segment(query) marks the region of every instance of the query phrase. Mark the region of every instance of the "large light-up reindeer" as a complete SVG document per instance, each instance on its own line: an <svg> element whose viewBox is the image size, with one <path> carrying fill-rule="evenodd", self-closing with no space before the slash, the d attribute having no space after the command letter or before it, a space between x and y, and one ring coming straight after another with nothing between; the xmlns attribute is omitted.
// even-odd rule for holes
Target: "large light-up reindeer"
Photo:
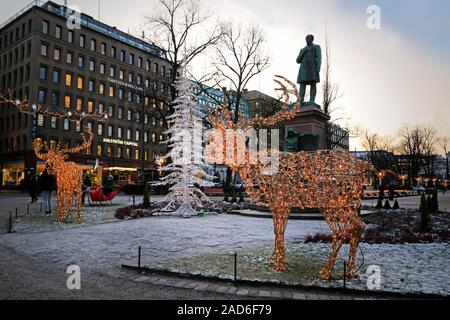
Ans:
<svg viewBox="0 0 450 320"><path fill-rule="evenodd" d="M331 279L336 259L342 244L349 239L350 246L346 277L355 277L356 256L359 239L366 225L361 220L358 211L366 179L366 174L375 170L369 163L359 160L348 152L341 150L322 150L314 152L278 152L278 150L269 150L271 156L278 156L278 169L271 172L258 156L258 161L249 161L250 153L248 140L244 152L237 150L239 134L235 135L232 156L226 153L229 146L224 143L229 130L250 130L256 126L272 127L282 121L293 118L301 106L296 86L285 78L278 76L275 81L284 97L284 103L280 111L270 118L242 120L235 124L224 102L222 108L209 115L213 130L205 151L210 161L227 165L233 170L237 170L253 203L270 208L274 222L274 238L273 252L269 260L276 270L282 271L286 269L285 246L285 231L292 207L319 208L332 232L332 240L326 264L319 272L321 279ZM295 96L296 102L290 105L290 96ZM243 154L244 160L237 158Z"/></svg>
<svg viewBox="0 0 450 320"><path fill-rule="evenodd" d="M83 135L83 143L77 147L69 149L61 149L59 143L53 151L44 140L44 142L39 138L35 140L33 144L35 153L38 158L44 161L48 167L49 173L56 175L57 183L57 200L58 220L62 222L71 214L72 202L74 196L76 200L77 210L77 224L81 223L82 178L82 171L76 163L72 162L66 162L70 153L77 153L90 147L92 143L93 133L88 129ZM41 152L44 149L48 151L45 153ZM88 135L89 139L87 141L85 136Z"/></svg>

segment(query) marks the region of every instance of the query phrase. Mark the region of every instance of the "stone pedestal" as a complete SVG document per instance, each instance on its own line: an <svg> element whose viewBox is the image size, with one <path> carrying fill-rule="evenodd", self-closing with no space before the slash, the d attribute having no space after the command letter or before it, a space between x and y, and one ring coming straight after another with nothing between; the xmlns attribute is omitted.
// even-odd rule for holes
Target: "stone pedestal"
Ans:
<svg viewBox="0 0 450 320"><path fill-rule="evenodd" d="M319 105L302 105L300 110L294 118L290 120L286 121L285 130L285 136L287 136L288 128L294 128L297 133L315 134L319 135L319 140L317 150L326 149L326 129L325 125L327 121L329 121L330 117L323 113Z"/></svg>

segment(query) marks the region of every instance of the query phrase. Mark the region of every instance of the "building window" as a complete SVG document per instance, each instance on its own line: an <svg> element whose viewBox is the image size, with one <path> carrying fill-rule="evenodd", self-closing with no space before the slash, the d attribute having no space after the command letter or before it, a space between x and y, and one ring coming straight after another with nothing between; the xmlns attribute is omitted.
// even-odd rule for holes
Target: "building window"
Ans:
<svg viewBox="0 0 450 320"><path fill-rule="evenodd" d="M93 113L94 111L94 102L92 101L88 101L88 111L89 113Z"/></svg>
<svg viewBox="0 0 450 320"><path fill-rule="evenodd" d="M121 139L122 138L123 130L121 127L118 127L117 130L117 137Z"/></svg>
<svg viewBox="0 0 450 320"><path fill-rule="evenodd" d="M84 58L83 56L79 56L78 61L78 66L81 68L85 67L84 66Z"/></svg>
<svg viewBox="0 0 450 320"><path fill-rule="evenodd" d="M46 80L47 78L48 68L45 66L40 66L40 79L42 80Z"/></svg>
<svg viewBox="0 0 450 320"><path fill-rule="evenodd" d="M156 143L156 133L152 133L152 143Z"/></svg>
<svg viewBox="0 0 450 320"><path fill-rule="evenodd" d="M83 88L84 81L83 77L78 76L77 79L77 88L80 90L84 89Z"/></svg>
<svg viewBox="0 0 450 320"><path fill-rule="evenodd" d="M99 123L98 126L97 134L101 136L103 135L103 124Z"/></svg>
<svg viewBox="0 0 450 320"><path fill-rule="evenodd" d="M131 140L131 129L127 129L127 135L126 139L129 140Z"/></svg>
<svg viewBox="0 0 450 320"><path fill-rule="evenodd" d="M66 108L70 108L71 106L71 96L67 95L65 97L65 106Z"/></svg>
<svg viewBox="0 0 450 320"><path fill-rule="evenodd" d="M80 35L80 47L85 47L85 39L86 39L84 35Z"/></svg>
<svg viewBox="0 0 450 320"><path fill-rule="evenodd" d="M129 56L129 63L130 65L134 65L134 54L130 53Z"/></svg>
<svg viewBox="0 0 450 320"><path fill-rule="evenodd" d="M45 20L43 20L42 23L42 33L47 34L48 34L49 30L49 22Z"/></svg>
<svg viewBox="0 0 450 320"><path fill-rule="evenodd" d="M66 61L68 64L72 64L73 60L73 53L69 52L67 52Z"/></svg>
<svg viewBox="0 0 450 320"><path fill-rule="evenodd" d="M147 161L149 160L149 152L150 151L146 150L144 152L144 160Z"/></svg>
<svg viewBox="0 0 450 320"><path fill-rule="evenodd" d="M119 72L119 78L120 80L124 80L124 70L121 69Z"/></svg>
<svg viewBox="0 0 450 320"><path fill-rule="evenodd" d="M116 151L117 149L116 154L117 158L121 158L122 156L122 149L121 147L117 147Z"/></svg>
<svg viewBox="0 0 450 320"><path fill-rule="evenodd" d="M91 71L95 71L95 60L91 59L89 61L89 70Z"/></svg>
<svg viewBox="0 0 450 320"><path fill-rule="evenodd" d="M56 129L57 127L57 118L54 116L52 116L51 119L51 127L52 129Z"/></svg>
<svg viewBox="0 0 450 320"><path fill-rule="evenodd" d="M119 107L118 110L118 119L123 119L123 107Z"/></svg>
<svg viewBox="0 0 450 320"><path fill-rule="evenodd" d="M76 103L76 109L77 111L81 111L83 107L83 99L79 98L77 98Z"/></svg>
<svg viewBox="0 0 450 320"><path fill-rule="evenodd" d="M144 58L140 57L138 59L138 67L141 68L143 67L143 59Z"/></svg>
<svg viewBox="0 0 450 320"><path fill-rule="evenodd" d="M81 132L81 123L80 121L76 121L75 124L75 131L77 132Z"/></svg>
<svg viewBox="0 0 450 320"><path fill-rule="evenodd" d="M115 88L112 86L110 86L109 89L109 97L114 97L115 95Z"/></svg>
<svg viewBox="0 0 450 320"><path fill-rule="evenodd" d="M130 158L131 154L131 149L130 148L126 148L126 152L125 156L128 160Z"/></svg>
<svg viewBox="0 0 450 320"><path fill-rule="evenodd" d="M127 114L127 120L130 121L132 120L132 110L128 109Z"/></svg>
<svg viewBox="0 0 450 320"><path fill-rule="evenodd" d="M39 113L38 115L37 113L37 126L42 127L44 127L44 115Z"/></svg>
<svg viewBox="0 0 450 320"><path fill-rule="evenodd" d="M105 74L105 70L106 66L104 63L101 63L100 66L100 70L98 71L102 74Z"/></svg>
<svg viewBox="0 0 450 320"><path fill-rule="evenodd" d="M70 120L66 118L65 118L63 123L64 129L65 131L69 131L70 129Z"/></svg>
<svg viewBox="0 0 450 320"><path fill-rule="evenodd" d="M57 107L59 104L59 93L54 92L53 94L52 92L52 106Z"/></svg>
<svg viewBox="0 0 450 320"><path fill-rule="evenodd" d="M110 69L110 77L114 78L115 76L115 72L116 70L114 66L111 66Z"/></svg>
<svg viewBox="0 0 450 320"><path fill-rule="evenodd" d="M135 159L138 160L140 159L140 155L139 150L137 147L135 150Z"/></svg>
<svg viewBox="0 0 450 320"><path fill-rule="evenodd" d="M90 50L92 51L96 51L96 41L95 39L91 39L90 46Z"/></svg>
<svg viewBox="0 0 450 320"><path fill-rule="evenodd" d="M41 55L44 56L48 56L48 45L44 43L42 43L41 46Z"/></svg>
<svg viewBox="0 0 450 320"><path fill-rule="evenodd" d="M119 88L119 99L123 100L121 99L123 99L124 90L121 88Z"/></svg>
<svg viewBox="0 0 450 320"><path fill-rule="evenodd" d="M89 92L92 92L92 94L95 90L95 84L94 80L89 80Z"/></svg>
<svg viewBox="0 0 450 320"><path fill-rule="evenodd" d="M140 131L138 130L136 130L135 135L135 140L138 141L140 140Z"/></svg>
<svg viewBox="0 0 450 320"><path fill-rule="evenodd" d="M55 48L54 51L54 59L55 61L59 61L61 57L61 49L57 48Z"/></svg>
<svg viewBox="0 0 450 320"><path fill-rule="evenodd" d="M149 142L148 141L148 132L146 131L144 131L144 135L143 138L145 143Z"/></svg>
<svg viewBox="0 0 450 320"><path fill-rule="evenodd" d="M59 83L60 81L60 71L58 70L54 70L53 73L52 79L53 83Z"/></svg>
<svg viewBox="0 0 450 320"><path fill-rule="evenodd" d="M101 43L101 54L106 55L107 50L107 46L106 43Z"/></svg>
<svg viewBox="0 0 450 320"><path fill-rule="evenodd" d="M65 80L66 86L71 87L72 85L72 75L68 73L66 75L66 82Z"/></svg>
<svg viewBox="0 0 450 320"><path fill-rule="evenodd" d="M150 60L147 60L146 63L146 68L144 68L148 71L150 71L150 68L151 64Z"/></svg>
<svg viewBox="0 0 450 320"><path fill-rule="evenodd" d="M98 106L98 113L102 114L104 111L104 105L103 103L99 103Z"/></svg>
<svg viewBox="0 0 450 320"><path fill-rule="evenodd" d="M43 89L39 89L38 96L38 102L41 104L45 104L46 98L46 91Z"/></svg>
<svg viewBox="0 0 450 320"><path fill-rule="evenodd" d="M112 46L111 49L111 56L112 58L116 58L116 47Z"/></svg>
<svg viewBox="0 0 450 320"><path fill-rule="evenodd" d="M108 107L108 115L109 117L113 117L114 115L114 106L110 105Z"/></svg>
<svg viewBox="0 0 450 320"><path fill-rule="evenodd" d="M102 156L102 145L100 144L98 145L97 146L97 154L98 156Z"/></svg>
<svg viewBox="0 0 450 320"><path fill-rule="evenodd" d="M107 131L108 137L112 137L113 135L113 127L112 125L108 125L108 133Z"/></svg>
<svg viewBox="0 0 450 320"><path fill-rule="evenodd" d="M112 157L112 148L111 146L107 146L106 153L106 154L108 157Z"/></svg>
<svg viewBox="0 0 450 320"><path fill-rule="evenodd" d="M133 73L130 72L128 76L128 80L131 84L133 81Z"/></svg>
<svg viewBox="0 0 450 320"><path fill-rule="evenodd" d="M120 60L121 62L125 62L125 58L126 54L124 50L121 50L120 55Z"/></svg>
<svg viewBox="0 0 450 320"><path fill-rule="evenodd" d="M99 85L99 93L100 95L104 95L105 89L105 84L101 83Z"/></svg>
<svg viewBox="0 0 450 320"><path fill-rule="evenodd" d="M74 39L74 31L70 30L68 32L68 41L69 43L73 43Z"/></svg>
<svg viewBox="0 0 450 320"><path fill-rule="evenodd" d="M55 36L57 39L61 39L62 33L62 27L57 25L55 29Z"/></svg>

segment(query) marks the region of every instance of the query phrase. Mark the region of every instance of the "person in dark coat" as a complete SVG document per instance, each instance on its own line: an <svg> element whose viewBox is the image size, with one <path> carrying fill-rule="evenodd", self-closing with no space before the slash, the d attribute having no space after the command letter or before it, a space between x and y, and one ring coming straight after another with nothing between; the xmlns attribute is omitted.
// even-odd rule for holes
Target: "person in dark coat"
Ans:
<svg viewBox="0 0 450 320"><path fill-rule="evenodd" d="M37 195L38 191L38 187L37 176L33 174L31 174L27 182L27 189L31 198L31 203L33 203L37 202L38 198Z"/></svg>
<svg viewBox="0 0 450 320"><path fill-rule="evenodd" d="M82 189L83 193L82 194L82 204L85 204L85 199L86 193L85 191L92 186L92 183L90 178L88 174L86 173L84 176L83 180Z"/></svg>
<svg viewBox="0 0 450 320"><path fill-rule="evenodd" d="M42 192L44 211L45 209L45 215L51 215L52 211L51 204L52 194L56 189L56 179L54 175L49 174L48 169L49 168L46 168L41 175L39 181L39 188Z"/></svg>
<svg viewBox="0 0 450 320"><path fill-rule="evenodd" d="M108 197L110 193L114 190L115 185L113 176L112 175L108 175L106 180L104 184L103 185L103 194L107 197Z"/></svg>

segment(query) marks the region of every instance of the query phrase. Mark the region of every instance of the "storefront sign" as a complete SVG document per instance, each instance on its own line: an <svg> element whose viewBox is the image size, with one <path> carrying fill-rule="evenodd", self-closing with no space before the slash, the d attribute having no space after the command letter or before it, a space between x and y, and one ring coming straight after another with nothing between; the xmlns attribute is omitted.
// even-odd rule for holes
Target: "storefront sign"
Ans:
<svg viewBox="0 0 450 320"><path fill-rule="evenodd" d="M144 91L144 88L136 86L136 85L129 83L124 82L124 81L113 79L109 77L107 79L108 82L112 83L138 91Z"/></svg>
<svg viewBox="0 0 450 320"><path fill-rule="evenodd" d="M120 145L131 146L138 147L138 143L134 142L121 140L117 139L103 138L103 142L106 143Z"/></svg>

